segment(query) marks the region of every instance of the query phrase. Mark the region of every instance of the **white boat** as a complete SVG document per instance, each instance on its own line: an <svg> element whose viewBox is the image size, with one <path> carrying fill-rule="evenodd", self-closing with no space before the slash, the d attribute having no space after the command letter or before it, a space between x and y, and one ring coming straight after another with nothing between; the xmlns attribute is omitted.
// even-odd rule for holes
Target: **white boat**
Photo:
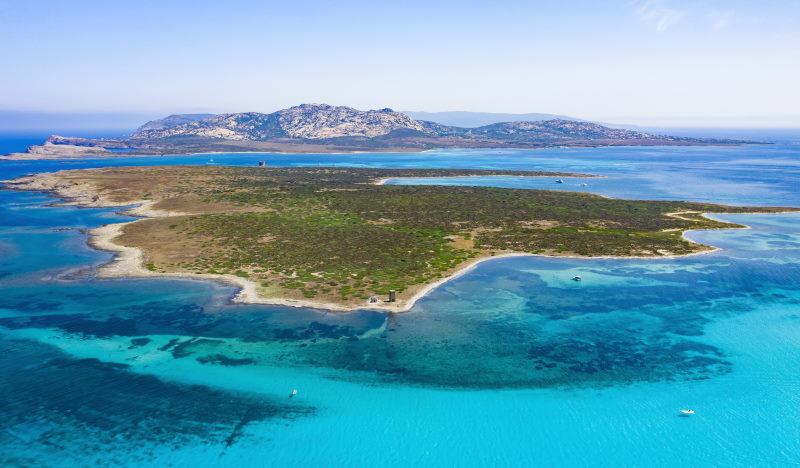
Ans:
<svg viewBox="0 0 800 468"><path fill-rule="evenodd" d="M297 390L295 389L293 389L289 396L289 398L291 398L297 394Z"/></svg>
<svg viewBox="0 0 800 468"><path fill-rule="evenodd" d="M695 411L693 410L680 410L681 413L686 414L695 414Z"/></svg>
<svg viewBox="0 0 800 468"><path fill-rule="evenodd" d="M558 179L557 181L556 179L556 183L562 184L564 183L562 179Z"/></svg>
<svg viewBox="0 0 800 468"><path fill-rule="evenodd" d="M574 281L581 281L582 279L582 277L580 276L575 276L571 279Z"/></svg>

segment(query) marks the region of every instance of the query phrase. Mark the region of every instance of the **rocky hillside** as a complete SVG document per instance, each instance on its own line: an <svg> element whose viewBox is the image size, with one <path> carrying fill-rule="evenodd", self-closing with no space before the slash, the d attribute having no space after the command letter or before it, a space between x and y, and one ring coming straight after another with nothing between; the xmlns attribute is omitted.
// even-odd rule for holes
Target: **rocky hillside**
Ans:
<svg viewBox="0 0 800 468"><path fill-rule="evenodd" d="M215 115L205 119L172 125L163 120L149 122L134 133L130 138L134 140L154 140L180 136L184 137L189 136L229 140L244 140L261 141L286 136L279 125L276 114L248 113L232 113Z"/></svg>
<svg viewBox="0 0 800 468"><path fill-rule="evenodd" d="M650 139L663 137L642 132L611 128L589 122L583 122L559 119L552 119L543 121L531 121L498 123L472 129L467 132L468 136L496 138L519 141L538 140L543 141L572 140L587 140L608 139L621 140Z"/></svg>
<svg viewBox="0 0 800 468"><path fill-rule="evenodd" d="M322 104L305 104L267 114L253 112L212 115L204 114L179 114L145 123L131 137L123 139L89 139L53 136L43 145L32 146L26 153L9 155L4 159L28 159L39 156L58 157L96 156L106 149L115 150L109 156L144 154L184 154L210 152L288 152L293 153L363 151L418 151L437 148L539 148L559 146L580 147L650 145L724 145L754 143L749 141L677 137L607 127L590 122L561 119L496 123L475 128L467 128L414 119L405 114L388 109L362 111L347 107Z"/></svg>
<svg viewBox="0 0 800 468"><path fill-rule="evenodd" d="M136 133L150 130L159 130L172 127L213 117L216 114L174 114L161 119L150 121L139 127L136 131Z"/></svg>
<svg viewBox="0 0 800 468"><path fill-rule="evenodd" d="M407 115L418 120L435 122L442 125L467 128L476 128L502 122L539 121L558 119L576 121L584 121L581 119L562 115L542 113L502 113L459 111L433 112L412 111L401 111Z"/></svg>
<svg viewBox="0 0 800 468"><path fill-rule="evenodd" d="M691 140L607 127L595 123L562 119L497 123L475 128L455 127L427 121L416 120L404 114L388 109L361 111L349 107L320 104L304 104L268 114L252 112L214 115L192 120L193 115L173 115L164 119L148 122L137 130L130 139L137 140L159 140L174 137L194 137L233 141L328 141L340 139L375 139L403 138L406 142L410 138L439 139L443 138L478 141L490 140L518 144L566 144L596 141L604 142L649 141L676 141Z"/></svg>
<svg viewBox="0 0 800 468"><path fill-rule="evenodd" d="M234 140L266 141L277 138L306 139L325 139L345 137L362 137L371 138L385 135L397 130L411 130L431 134L423 123L390 109L360 111L349 107L320 104L304 104L268 114L252 112L246 113L222 114L200 120L185 122L176 121L173 116L161 120L149 122L136 131L131 138L136 139L156 139L177 136L195 136Z"/></svg>
<svg viewBox="0 0 800 468"><path fill-rule="evenodd" d="M349 107L340 107L313 104L297 106L277 112L281 128L292 138L321 139L355 136L361 136L370 138L385 135L397 130L413 130L423 132L427 131L424 124L405 115L388 108L377 110L359 111Z"/></svg>

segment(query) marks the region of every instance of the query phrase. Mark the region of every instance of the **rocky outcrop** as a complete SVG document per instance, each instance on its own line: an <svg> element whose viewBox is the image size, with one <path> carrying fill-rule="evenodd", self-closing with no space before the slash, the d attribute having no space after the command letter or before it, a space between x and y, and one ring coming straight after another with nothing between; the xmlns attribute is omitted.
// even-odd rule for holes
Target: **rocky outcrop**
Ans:
<svg viewBox="0 0 800 468"><path fill-rule="evenodd" d="M406 115L387 108L378 110L360 111L349 107L320 104L305 104L284 110L278 112L280 125L289 137L307 139L323 139L358 136L370 138L385 135L397 130L413 130L424 133L429 132L424 124L411 118Z"/></svg>
<svg viewBox="0 0 800 468"><path fill-rule="evenodd" d="M4 159L23 160L28 159L32 160L41 159L70 159L78 157L109 156L113 153L105 148L97 147L72 145L68 144L56 144L49 141L41 145L35 145L28 147L27 152L23 153L12 153L4 156L0 156L0 159Z"/></svg>
<svg viewBox="0 0 800 468"><path fill-rule="evenodd" d="M36 145L28 147L28 153L42 155L55 155L67 153L96 154L100 154L109 153L110 151L104 148L63 144L55 144L47 141L44 145Z"/></svg>
<svg viewBox="0 0 800 468"><path fill-rule="evenodd" d="M277 138L308 139L326 139L344 137L362 137L371 138L388 134L397 130L412 130L424 133L430 133L424 124L409 117L404 114L387 109L360 111L346 106L332 106L324 104L304 104L270 114L252 112L246 113L222 114L204 119L171 126L162 125L164 120L149 122L132 135L132 139L146 139L167 138L177 136L193 136L233 140L243 140L264 141Z"/></svg>

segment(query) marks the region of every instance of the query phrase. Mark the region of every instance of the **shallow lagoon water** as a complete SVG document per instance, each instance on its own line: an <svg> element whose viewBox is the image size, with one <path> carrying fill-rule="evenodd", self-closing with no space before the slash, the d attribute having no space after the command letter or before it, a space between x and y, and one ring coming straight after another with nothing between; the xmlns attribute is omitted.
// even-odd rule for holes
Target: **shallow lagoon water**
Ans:
<svg viewBox="0 0 800 468"><path fill-rule="evenodd" d="M0 191L0 415L0 463L11 466L116 465L229 466L255 465L396 466L420 463L429 466L717 466L792 465L800 458L800 375L800 214L716 216L752 229L691 232L691 239L724 249L714 253L676 259L630 260L521 257L488 261L430 293L410 313L392 316L366 310L345 314L308 309L230 304L233 288L212 282L168 279L94 280L93 269L111 256L88 248L80 228L127 220L110 210L44 206L53 201L40 194ZM406 155L207 155L81 162L15 162L1 165L2 179L33 172L105 165L199 163L250 165L261 159L275 165L355 165L389 167L466 167L574 171L606 175L578 188L608 196L697 200L741 204L800 206L800 147L783 144L732 148L621 148L531 151L448 151ZM474 178L447 182L576 190L569 178L561 188L548 179ZM679 417L681 408L695 409L696 416ZM567 280L576 274L585 277L581 284Z"/></svg>

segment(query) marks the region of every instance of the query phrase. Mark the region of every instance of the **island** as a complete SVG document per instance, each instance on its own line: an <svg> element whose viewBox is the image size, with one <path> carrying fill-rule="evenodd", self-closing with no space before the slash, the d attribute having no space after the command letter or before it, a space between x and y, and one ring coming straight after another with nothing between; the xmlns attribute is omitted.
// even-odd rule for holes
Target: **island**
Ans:
<svg viewBox="0 0 800 468"><path fill-rule="evenodd" d="M547 177L551 179L591 175L522 171L439 169L382 169L335 167L138 166L72 170L26 176L6 183L8 189L49 191L79 206L122 206L143 219L104 226L93 231L93 246L119 252L114 261L101 269L101 276L116 277L159 275L217 279L233 283L242 288L236 300L346 310L365 308L404 312L435 286L458 275L481 260L510 255L534 255L600 257L669 257L713 251L710 247L691 242L682 235L688 230L744 227L710 219L702 213L770 213L797 210L792 208L744 207L677 201L624 200L568 191L452 186L422 186L384 185L386 179L405 177L489 176Z"/></svg>
<svg viewBox="0 0 800 468"><path fill-rule="evenodd" d="M517 148L528 149L562 147L640 146L671 145L734 145L756 143L752 141L712 138L696 138L662 135L610 127L591 122L565 119L559 117L534 121L500 122L473 128L465 128L416 119L388 108L363 111L344 106L333 106L325 104L303 104L267 114L255 112L219 114L178 114L145 123L126 138L91 139L53 135L40 145L33 145L25 152L0 156L0 159L68 159L141 156L146 155L183 155L200 153L231 152L323 153L368 151L373 152L413 152L446 148Z"/></svg>

